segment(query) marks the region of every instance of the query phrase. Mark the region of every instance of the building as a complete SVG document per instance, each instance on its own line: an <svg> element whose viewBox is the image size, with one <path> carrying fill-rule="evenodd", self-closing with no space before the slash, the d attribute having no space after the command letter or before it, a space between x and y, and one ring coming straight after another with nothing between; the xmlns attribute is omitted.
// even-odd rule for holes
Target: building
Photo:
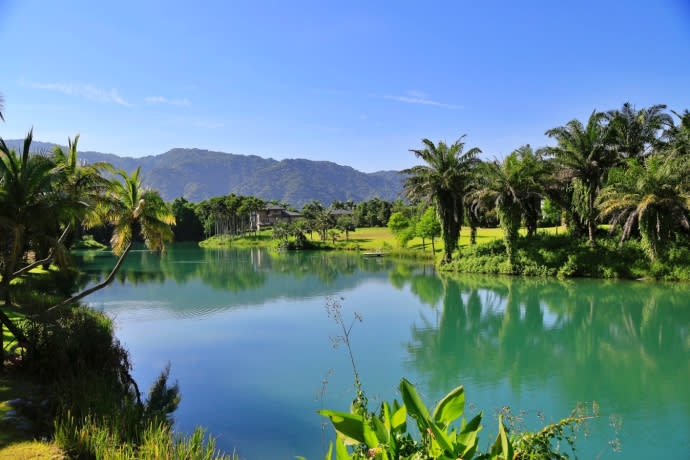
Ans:
<svg viewBox="0 0 690 460"><path fill-rule="evenodd" d="M275 205L267 205L264 209L259 211L252 216L252 222L255 226L257 230L261 230L262 228L271 227L277 223L291 223L304 215L300 213L286 210L283 206Z"/></svg>

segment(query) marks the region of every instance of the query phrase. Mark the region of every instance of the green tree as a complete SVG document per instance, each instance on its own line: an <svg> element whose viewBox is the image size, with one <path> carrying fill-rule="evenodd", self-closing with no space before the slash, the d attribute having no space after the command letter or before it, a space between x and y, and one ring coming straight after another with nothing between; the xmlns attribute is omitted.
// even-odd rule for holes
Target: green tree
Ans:
<svg viewBox="0 0 690 460"><path fill-rule="evenodd" d="M94 213L89 214L85 222L87 226L109 224L113 226L113 233L110 241L113 253L120 257L113 269L104 281L52 307L48 311L73 303L94 292L107 286L114 278L131 249L137 229L147 248L151 250L164 251L165 243L173 241L173 232L171 226L176 223L171 209L162 199L157 191L144 189L141 180L139 167L129 175L123 169L116 172L117 177L109 182L109 189L107 193L99 203Z"/></svg>
<svg viewBox="0 0 690 460"><path fill-rule="evenodd" d="M172 204L172 210L176 224L174 230L175 241L201 241L204 237L204 229L201 220L196 212L196 206L188 201L183 197L179 197L174 200Z"/></svg>
<svg viewBox="0 0 690 460"><path fill-rule="evenodd" d="M546 135L556 139L559 144L555 147L549 147L548 151L555 155L557 161L561 166L565 181L569 183L573 190L572 205L576 208L587 227L590 246L595 247L595 234L597 214L595 202L601 188L604 184L608 173L618 162L618 157L615 150L607 141L606 129L603 124L606 118L606 114L593 111L586 126L576 119L572 120L565 125L547 131Z"/></svg>
<svg viewBox="0 0 690 460"><path fill-rule="evenodd" d="M351 216L343 215L337 219L337 223L336 223L338 230L344 232L346 236L346 241L349 241L349 232L356 230L355 226Z"/></svg>
<svg viewBox="0 0 690 460"><path fill-rule="evenodd" d="M417 157L422 159L426 164L413 167L400 172L406 176L404 187L406 196L410 201L423 200L428 203L433 203L438 213L443 232L444 244L444 263L450 262L453 252L456 248L461 229L464 212L463 205L463 199L468 190L473 168L478 161L476 157L482 151L476 147L464 152L464 135L449 147L445 142L441 141L436 145L428 139L423 139L424 149L411 150Z"/></svg>
<svg viewBox="0 0 690 460"><path fill-rule="evenodd" d="M620 110L613 110L606 113L606 117L609 123L609 139L613 144L622 158L632 158L641 159L650 154L653 149L658 149L662 144L659 135L664 128L673 124L672 119L665 111L666 105L656 105L638 110L627 101Z"/></svg>
<svg viewBox="0 0 690 460"><path fill-rule="evenodd" d="M424 243L424 239L431 239L432 251L435 255L435 238L441 235L441 225L437 217L436 210L432 207L428 207L420 219L416 227L418 235L423 238L423 250L425 250Z"/></svg>
<svg viewBox="0 0 690 460"><path fill-rule="evenodd" d="M340 236L340 232L336 229L331 229L329 230L328 231L328 238L331 239L333 245L335 245L335 244L337 240Z"/></svg>
<svg viewBox="0 0 690 460"><path fill-rule="evenodd" d="M500 162L495 161L483 164L483 184L476 193L482 202L489 200L495 203L500 224L502 229L507 253L510 263L514 263L515 244L517 240L522 217L531 211L531 206L541 197L542 189L541 179L547 174L540 160L540 156L534 153L528 144L514 151Z"/></svg>
<svg viewBox="0 0 690 460"><path fill-rule="evenodd" d="M405 247L410 238L409 233L410 223L410 219L405 216L402 212L394 212L390 217L387 226L389 230L393 233L401 246L401 247Z"/></svg>
<svg viewBox="0 0 690 460"><path fill-rule="evenodd" d="M2 277L0 284L1 295L7 306L11 305L10 281L42 262L30 264L20 268L23 257L32 242L51 237L48 232L55 229L55 223L60 221L66 208L72 204L59 190L59 178L53 161L46 156L29 154L33 135L32 130L26 136L21 154L9 149L4 141L0 138L0 273ZM57 243L57 235L53 235L53 244Z"/></svg>
<svg viewBox="0 0 690 460"><path fill-rule="evenodd" d="M609 217L612 225L622 224L622 242L629 237L635 223L638 223L643 245L651 261L656 260L671 240L675 229L682 228L687 232L690 228L690 157L667 157L657 154L646 158L642 164L635 160L627 160L627 168L618 168L612 172L610 183L602 191L597 202L603 217Z"/></svg>

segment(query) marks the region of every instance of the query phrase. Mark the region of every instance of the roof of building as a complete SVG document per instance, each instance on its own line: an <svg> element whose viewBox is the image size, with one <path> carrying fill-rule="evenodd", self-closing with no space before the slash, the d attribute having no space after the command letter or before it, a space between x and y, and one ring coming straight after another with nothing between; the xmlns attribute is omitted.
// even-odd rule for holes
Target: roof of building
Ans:
<svg viewBox="0 0 690 460"><path fill-rule="evenodd" d="M351 215L352 213L352 211L343 209L335 209L330 211L331 215Z"/></svg>

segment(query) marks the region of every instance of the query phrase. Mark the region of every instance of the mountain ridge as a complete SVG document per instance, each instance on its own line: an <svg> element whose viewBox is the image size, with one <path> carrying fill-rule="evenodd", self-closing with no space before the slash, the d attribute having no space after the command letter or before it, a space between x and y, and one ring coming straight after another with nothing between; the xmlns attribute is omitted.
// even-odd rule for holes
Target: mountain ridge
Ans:
<svg viewBox="0 0 690 460"><path fill-rule="evenodd" d="M221 152L195 148L174 148L164 153L136 158L92 151L79 151L79 157L89 163L105 161L120 169L130 172L140 166L144 185L158 190L167 202L181 196L195 203L212 197L230 194L250 195L269 200L281 200L299 208L312 199L319 200L326 205L335 200L345 201L351 199L357 202L377 197L384 200L392 201L398 198L402 191L401 177L397 171L387 170L366 173L349 166L326 160L312 160L297 158L278 160L258 156ZM35 140L32 144L32 152L48 152L55 144ZM6 140L8 147L18 149L24 144L22 140Z"/></svg>

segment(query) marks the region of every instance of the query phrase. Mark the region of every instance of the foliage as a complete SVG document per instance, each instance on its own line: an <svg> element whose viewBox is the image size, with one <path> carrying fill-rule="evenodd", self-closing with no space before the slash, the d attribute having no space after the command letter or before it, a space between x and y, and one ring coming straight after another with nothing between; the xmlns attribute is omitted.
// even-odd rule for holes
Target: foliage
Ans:
<svg viewBox="0 0 690 460"><path fill-rule="evenodd" d="M610 183L601 193L597 203L603 217L610 217L612 226L622 225L622 242L630 236L637 222L643 245L652 263L660 255L664 255L666 248L673 240L676 233L690 231L690 157L665 157L659 154L646 157L641 164L635 159L627 161L625 166L613 171Z"/></svg>
<svg viewBox="0 0 690 460"><path fill-rule="evenodd" d="M68 415L55 422L55 440L72 458L88 459L133 460L139 459L166 460L238 460L237 454L227 455L216 449L213 436L206 436L206 431L197 426L190 436L174 433L168 425L161 423L151 423L141 431L133 442L122 443L118 427L111 424L106 420L98 420L90 416L81 424L76 422L73 416Z"/></svg>
<svg viewBox="0 0 690 460"><path fill-rule="evenodd" d="M200 241L204 239L204 227L199 216L196 212L196 206L192 203L188 202L185 198L181 197L175 199L172 204L172 210L176 224L174 230L174 241Z"/></svg>
<svg viewBox="0 0 690 460"><path fill-rule="evenodd" d="M432 252L435 253L434 239L441 235L441 225L437 217L435 209L429 206L420 219L416 227L418 235L423 238L431 239L432 248Z"/></svg>
<svg viewBox="0 0 690 460"><path fill-rule="evenodd" d="M424 149L411 150L417 157L422 159L426 164L412 167L401 172L406 175L404 189L407 198L412 201L422 201L428 203L433 203L438 213L443 232L444 246L444 252L443 263L451 262L452 253L456 249L464 214L463 200L470 187L474 169L477 163L477 155L482 151L475 147L463 153L465 144L462 140L464 135L450 146L440 140L437 145L428 139L423 139Z"/></svg>
<svg viewBox="0 0 690 460"><path fill-rule="evenodd" d="M589 245L595 246L595 224L597 217L595 202L601 188L606 181L608 171L618 163L617 152L607 140L607 134L604 124L606 117L605 113L593 111L585 127L577 118L572 120L564 126L551 129L545 132L548 136L556 139L559 144L555 147L549 147L548 151L555 156L557 162L563 173L563 179L573 188L572 205L588 227Z"/></svg>

